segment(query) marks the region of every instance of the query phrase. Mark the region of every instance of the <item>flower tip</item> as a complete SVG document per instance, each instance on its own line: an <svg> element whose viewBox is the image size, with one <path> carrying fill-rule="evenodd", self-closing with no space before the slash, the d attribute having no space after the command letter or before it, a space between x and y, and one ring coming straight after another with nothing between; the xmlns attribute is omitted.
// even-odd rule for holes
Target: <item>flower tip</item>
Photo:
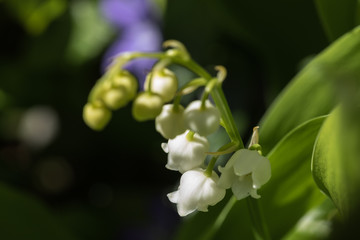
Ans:
<svg viewBox="0 0 360 240"><path fill-rule="evenodd" d="M165 153L168 153L169 152L168 145L167 143L163 143L162 142L161 147Z"/></svg>

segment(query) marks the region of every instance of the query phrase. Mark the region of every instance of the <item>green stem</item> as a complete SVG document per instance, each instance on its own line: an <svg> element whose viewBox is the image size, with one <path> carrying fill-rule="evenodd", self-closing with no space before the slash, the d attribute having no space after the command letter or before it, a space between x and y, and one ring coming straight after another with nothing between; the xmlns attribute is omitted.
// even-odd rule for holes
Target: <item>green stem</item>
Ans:
<svg viewBox="0 0 360 240"><path fill-rule="evenodd" d="M223 119L226 130L231 140L231 141L236 142L239 144L239 149L244 148L244 145L241 138L236 126L226 99L222 90L221 86L218 86L213 89L211 95L214 101L220 112L222 119Z"/></svg>
<svg viewBox="0 0 360 240"><path fill-rule="evenodd" d="M269 240L271 239L264 216L263 216L261 207L259 202L260 201L251 197L246 198L246 199L250 215L253 225L253 230L254 236L256 240Z"/></svg>
<svg viewBox="0 0 360 240"><path fill-rule="evenodd" d="M238 143L238 149L245 148L241 138L236 126L233 118L228 104L220 84L219 84L211 91L211 95L215 103L219 110L226 130L232 142ZM258 201L248 196L247 200L248 208L250 212L255 239L267 240L271 239L268 231L267 226ZM191 60L186 62L177 62L186 67L205 79L209 81L212 79L211 75L195 62Z"/></svg>
<svg viewBox="0 0 360 240"><path fill-rule="evenodd" d="M239 149L244 148L244 145L237 129L229 107L221 87L221 85L218 85L211 90L211 95L215 103L219 110L225 126L225 128L232 142L237 142L239 145ZM174 59L174 62L184 66L200 76L206 79L206 80L211 82L212 76L199 65L195 61L191 60L185 62Z"/></svg>
<svg viewBox="0 0 360 240"><path fill-rule="evenodd" d="M218 156L213 156L215 157L212 157L207 167L205 172L204 173L207 177L211 177L213 170L214 167L217 160Z"/></svg>
<svg viewBox="0 0 360 240"><path fill-rule="evenodd" d="M126 63L136 58L149 58L164 59L169 57L164 54L165 53L150 53L135 52L131 53L125 53L118 56L109 67L108 71L106 71L105 75L98 80L95 85L89 93L88 102L93 102L97 100L101 91L101 85L107 80L112 78L118 74L119 72Z"/></svg>
<svg viewBox="0 0 360 240"><path fill-rule="evenodd" d="M192 141L194 137L195 132L191 131L190 131L186 134L186 138L188 141Z"/></svg>
<svg viewBox="0 0 360 240"><path fill-rule="evenodd" d="M179 112L180 106L181 95L176 95L173 102L173 112Z"/></svg>
<svg viewBox="0 0 360 240"><path fill-rule="evenodd" d="M213 239L216 233L220 228L223 224L226 218L231 210L234 206L236 204L237 200L235 196L232 196L229 200L228 202L217 217L212 227L202 235L199 239L204 240L208 240Z"/></svg>
<svg viewBox="0 0 360 240"><path fill-rule="evenodd" d="M212 88L211 95L220 112L223 124L232 142L237 145L238 149L245 148L236 126L227 101L224 94L220 83ZM269 240L270 236L258 201L248 196L247 202L251 217L254 233L256 239ZM117 69L118 69L127 62L135 58L141 57L162 59L170 57L163 53L133 53L128 55L118 57L119 61L114 63L114 66L108 71L109 75L106 74L105 78L117 73ZM174 63L184 66L209 82L212 80L212 76L203 68L191 59L187 60L175 57L170 60ZM207 167L206 174L211 173L218 156L214 156ZM232 199L226 212L230 210L234 200ZM193 133L189 133L187 137L191 138L193 137ZM222 223L223 219L218 220Z"/></svg>

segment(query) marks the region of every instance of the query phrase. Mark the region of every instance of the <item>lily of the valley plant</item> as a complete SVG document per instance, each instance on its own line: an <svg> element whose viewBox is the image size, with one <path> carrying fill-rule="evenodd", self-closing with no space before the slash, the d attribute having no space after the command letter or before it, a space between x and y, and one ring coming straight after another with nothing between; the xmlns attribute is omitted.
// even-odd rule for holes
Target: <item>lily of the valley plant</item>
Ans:
<svg viewBox="0 0 360 240"><path fill-rule="evenodd" d="M170 39L163 44L168 50L160 53L142 53L138 52L122 54L115 58L111 66L105 74L96 84L91 91L83 112L83 119L89 127L95 130L100 130L104 128L111 118L112 111L123 107L133 100L132 111L133 116L137 121L155 120L155 129L168 141L161 146L168 155L166 169L182 172L179 186L177 190L168 194L169 200L177 205L177 210L180 216L185 216L195 211L208 211L208 207L216 204L224 198L227 189L231 188L236 199L240 200L249 196L254 199L261 198L257 191L271 178L271 169L269 160L261 155L261 148L259 144L258 127L255 127L248 149L244 149L243 142L234 123L234 120L222 90L222 83L226 76L226 69L220 65L215 68L218 72L217 76L212 76L194 61L181 43ZM159 60L149 72L143 88L144 92L138 92L138 83L132 74L123 69L123 65L136 58L154 58ZM215 132L221 125L229 135L230 142L225 143L217 152L209 152L210 147L207 136ZM199 77L179 87L176 75L167 67L172 64L178 64L194 72ZM181 105L182 96L189 94L199 88L203 88L202 98L195 100L186 106ZM216 163L220 155L234 153L225 166L215 169ZM205 161L208 155L212 157L206 165ZM259 209L255 209L255 213L261 215Z"/></svg>

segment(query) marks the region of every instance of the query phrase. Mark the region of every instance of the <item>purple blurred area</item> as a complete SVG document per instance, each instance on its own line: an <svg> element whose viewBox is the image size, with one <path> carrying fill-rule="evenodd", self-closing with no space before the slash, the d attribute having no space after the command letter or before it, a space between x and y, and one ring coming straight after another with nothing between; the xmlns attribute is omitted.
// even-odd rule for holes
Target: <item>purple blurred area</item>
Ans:
<svg viewBox="0 0 360 240"><path fill-rule="evenodd" d="M131 51L139 51L150 52L159 51L163 40L160 23L160 17L159 12L155 5L150 0L102 0L101 4L101 8L105 17L115 28L119 34L113 44L109 47L104 56L103 60L102 69L105 70L115 56L121 53ZM146 74L152 67L155 62L153 59L141 59L130 62L125 68L133 73L139 80L140 87L142 87Z"/></svg>

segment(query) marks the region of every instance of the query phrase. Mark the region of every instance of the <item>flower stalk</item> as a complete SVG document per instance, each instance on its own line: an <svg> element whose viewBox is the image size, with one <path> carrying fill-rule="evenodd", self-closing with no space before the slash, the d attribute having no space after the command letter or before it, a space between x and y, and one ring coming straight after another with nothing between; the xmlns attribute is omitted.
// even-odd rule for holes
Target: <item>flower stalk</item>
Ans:
<svg viewBox="0 0 360 240"><path fill-rule="evenodd" d="M134 101L133 116L139 121L157 118L157 126L169 140L169 144L164 144L164 150L169 153L170 159L167 168L184 173L178 190L168 195L170 201L178 204L178 211L180 215L184 216L196 210L207 211L207 206L215 204L225 196L225 189L218 186L219 178L213 170L219 155L234 152L244 148L244 144L238 131L226 98L222 89L222 83L226 76L226 69L220 65L215 68L218 72L217 78L212 77L208 72L192 59L184 46L179 42L173 40L165 42L165 46L174 48L162 53L144 53L140 52L126 53L118 56L105 74L96 84L89 95L88 102L93 103L101 100L104 89L119 72L126 63L136 58L155 58L160 61L154 66L154 71L160 71L170 64L178 64L197 74L200 77L186 84L174 95L166 97L168 90L154 94L149 94L156 90L152 88L153 76L149 75L149 85L147 91L139 94ZM271 239L258 201L248 196L247 203L251 217L255 238L266 240ZM226 144L215 153L208 152L207 138L199 137L208 135L215 131L220 123L225 129L230 139L230 143ZM193 130L180 135L182 128L174 134L169 132L167 122L174 117L174 113L182 114L184 110L184 117L188 125L187 129ZM195 100L185 111L180 104L181 97L195 90L201 86L206 86L199 107ZM86 116L95 116L88 122L96 128L102 129L109 119L102 111L89 108ZM191 160L188 156L196 156L200 154L205 154L213 155L206 169L194 169L199 165L189 161L185 167L184 160ZM211 185L211 191L205 192L207 196L190 196L189 201L191 205L187 206L182 197L186 195L188 187L195 191L203 185ZM202 129L202 124L199 124L199 120L210 115L214 121L206 127L210 129ZM173 99L173 104L162 111L162 104ZM180 142L186 148L194 152L185 152L178 148ZM193 179L202 181L197 185L186 184ZM209 94L215 103L216 109L208 100ZM250 146L256 148L258 144L256 140ZM232 200L229 209L234 205ZM260 144L257 150L261 150ZM163 114L159 118L161 111Z"/></svg>

